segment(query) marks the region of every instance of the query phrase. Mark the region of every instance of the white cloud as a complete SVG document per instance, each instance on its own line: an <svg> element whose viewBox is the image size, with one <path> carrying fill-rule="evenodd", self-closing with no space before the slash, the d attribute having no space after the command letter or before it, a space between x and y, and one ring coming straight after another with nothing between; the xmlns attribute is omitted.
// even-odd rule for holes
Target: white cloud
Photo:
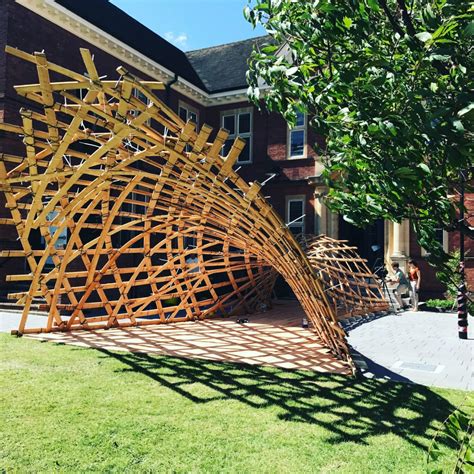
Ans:
<svg viewBox="0 0 474 474"><path fill-rule="evenodd" d="M181 48L185 48L187 46L187 42L188 38L187 34L183 33L176 34L172 32L165 32L164 36L166 40L172 43L176 46Z"/></svg>

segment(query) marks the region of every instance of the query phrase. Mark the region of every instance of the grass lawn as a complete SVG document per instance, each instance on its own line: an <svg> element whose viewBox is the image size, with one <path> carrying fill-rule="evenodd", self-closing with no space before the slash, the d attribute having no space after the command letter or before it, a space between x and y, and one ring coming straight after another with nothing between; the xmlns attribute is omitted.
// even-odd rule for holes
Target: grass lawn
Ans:
<svg viewBox="0 0 474 474"><path fill-rule="evenodd" d="M420 386L272 368L210 362L142 354L118 353L53 344L1 334L0 424L1 470L8 472L82 472L91 471L284 473L315 472L361 473L372 472L425 472L425 449L439 424L466 396L466 392L428 388Z"/></svg>

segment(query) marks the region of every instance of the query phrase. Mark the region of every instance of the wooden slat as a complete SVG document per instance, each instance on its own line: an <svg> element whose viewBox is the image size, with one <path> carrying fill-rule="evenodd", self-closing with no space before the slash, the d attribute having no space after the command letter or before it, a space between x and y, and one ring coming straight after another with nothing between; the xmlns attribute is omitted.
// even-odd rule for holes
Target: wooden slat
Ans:
<svg viewBox="0 0 474 474"><path fill-rule="evenodd" d="M229 133L221 129L210 143L212 128L204 124L199 130L190 120L186 123L153 93L163 85L152 81L143 81L120 66L118 81L102 80L89 50L80 49L86 74L80 74L48 61L44 53L28 54L7 46L7 52L35 64L39 83L15 87L18 93L37 104L33 111L22 111L22 126L0 123L0 130L24 136L25 156L3 155L0 161L0 185L12 217L0 222L15 226L22 250L3 250L0 256L26 258L30 270L26 275L11 275L8 281L29 282L29 289L11 295L26 306L18 331L25 333L38 331L28 327L28 310L34 298L43 297L48 314L47 324L40 331L72 330L162 323L254 311L268 304L277 274L281 274L293 290L321 340L336 356L350 362L344 331L339 325L331 298L326 294L327 276L320 276L322 269L332 278L360 261L345 244L337 244L346 254L339 256L336 243L325 241L331 251L315 269L295 238L261 194L259 183L247 184L233 169L246 142L237 136L227 156L220 155ZM343 294L350 300L363 299L363 291L368 292L365 302L378 302L375 286L360 284L357 291L346 284ZM44 250L33 250L29 243L31 231L39 230L45 242ZM51 82L50 73L61 74L60 82ZM65 309L72 313L67 321L60 315ZM86 93L81 99L73 93L79 89ZM68 241L60 247L61 237L66 232ZM359 266L359 278L368 271ZM319 255L313 253L314 262L320 261ZM137 97L146 97L146 104Z"/></svg>

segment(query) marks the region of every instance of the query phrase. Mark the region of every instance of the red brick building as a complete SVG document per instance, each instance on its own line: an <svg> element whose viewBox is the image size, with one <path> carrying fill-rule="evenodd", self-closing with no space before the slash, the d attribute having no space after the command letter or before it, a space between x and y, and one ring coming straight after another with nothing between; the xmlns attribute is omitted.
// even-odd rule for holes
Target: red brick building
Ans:
<svg viewBox="0 0 474 474"><path fill-rule="evenodd" d="M233 137L239 135L247 140L248 145L239 160L240 173L246 180L263 182L271 178L262 190L295 233L322 233L350 240L372 264L377 256L370 248L379 244L386 259L405 263L410 256L420 261L424 275L423 282L424 297L439 292L443 289L435 279L433 270L424 263L422 252L406 222L401 225L383 222L364 230L354 228L328 210L322 200L324 189L320 179L323 164L310 145L323 139L308 130L306 117L301 116L296 128L290 131L282 118L275 114L260 112L247 101L245 76L247 61L254 44L267 41L263 37L185 53L139 23L107 0L0 0L0 120L13 123L18 121L21 106L34 107L15 93L13 86L37 81L34 67L4 53L6 44L30 52L44 50L49 60L79 72L85 72L78 48L87 47L93 54L100 74L112 79L117 77L116 67L121 65L142 78L162 81L167 86L160 96L184 118L191 118L200 125L207 123L216 130L220 127L228 129ZM0 299L6 296L5 275L20 272L18 259L0 258ZM15 229L0 225L0 249L14 249L17 245ZM0 153L22 154L23 150L20 141L2 134L0 138ZM458 240L440 234L448 248L452 248ZM9 212L1 201L0 217L9 217ZM472 259L467 264L472 279ZM474 254L471 243L471 259ZM473 208L473 202L467 202Z"/></svg>

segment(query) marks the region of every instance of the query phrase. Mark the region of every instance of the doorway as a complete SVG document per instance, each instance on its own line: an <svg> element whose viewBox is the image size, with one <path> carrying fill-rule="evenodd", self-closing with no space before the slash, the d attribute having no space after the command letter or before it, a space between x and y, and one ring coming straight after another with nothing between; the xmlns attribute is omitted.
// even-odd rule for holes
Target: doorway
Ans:
<svg viewBox="0 0 474 474"><path fill-rule="evenodd" d="M372 225L362 228L353 225L347 222L340 215L339 220L339 239L348 241L350 245L357 247L359 255L368 261L369 268L373 268L376 259L383 253L384 243L384 220L382 219L378 220ZM379 250L378 251L374 251L375 246L378 246Z"/></svg>

